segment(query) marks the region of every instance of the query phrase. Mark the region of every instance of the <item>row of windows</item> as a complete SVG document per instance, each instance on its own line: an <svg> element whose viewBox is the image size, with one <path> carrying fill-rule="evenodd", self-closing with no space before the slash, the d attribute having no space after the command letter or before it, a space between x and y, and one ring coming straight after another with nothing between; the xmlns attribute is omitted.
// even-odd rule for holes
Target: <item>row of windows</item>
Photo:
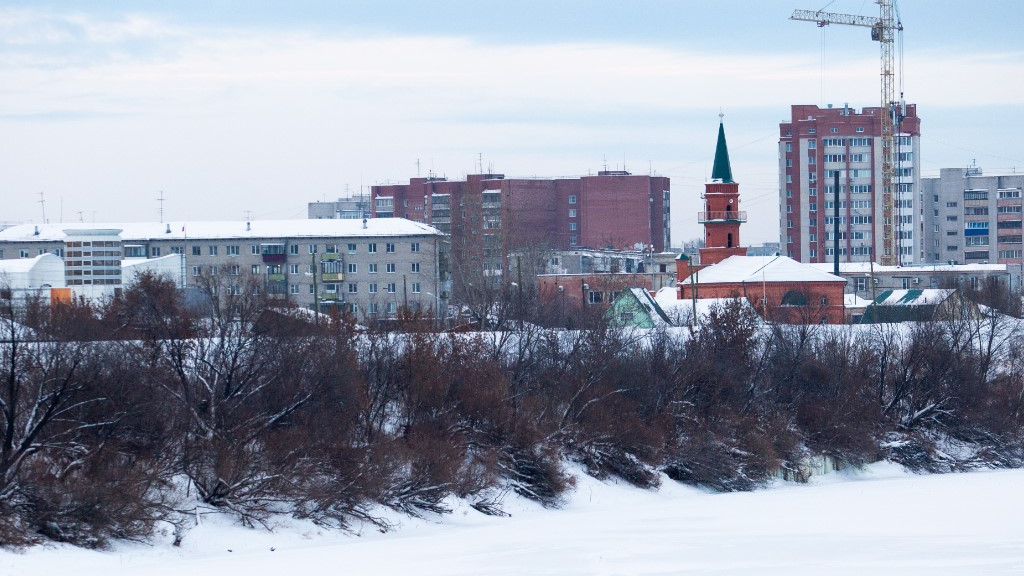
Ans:
<svg viewBox="0 0 1024 576"><path fill-rule="evenodd" d="M283 245L250 245L250 254L254 255L267 254L284 254ZM229 256L240 256L240 245L227 245L224 252ZM335 254L339 252L339 244L324 244L323 249L325 254ZM383 245L385 253L397 253L397 244L393 242L388 242ZM220 247L216 245L207 245L207 254L211 256L218 256ZM300 252L300 244L290 244L288 248L288 254L297 256ZM366 253L378 253L378 243L366 243ZM308 244L307 249L308 254L318 254L321 245L315 244ZM347 243L347 250L349 254L356 254L358 250L358 243ZM421 250L420 242L411 242L409 246L410 252L417 253ZM191 249L192 256L202 256L202 247L195 244ZM172 253L185 253L181 247L172 247ZM160 255L159 248L153 247L153 255Z"/></svg>

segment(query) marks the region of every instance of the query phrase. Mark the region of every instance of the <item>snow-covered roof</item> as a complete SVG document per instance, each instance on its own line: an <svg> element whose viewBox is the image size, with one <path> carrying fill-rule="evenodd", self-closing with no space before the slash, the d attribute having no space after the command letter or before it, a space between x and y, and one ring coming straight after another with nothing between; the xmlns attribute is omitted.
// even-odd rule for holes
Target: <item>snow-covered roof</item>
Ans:
<svg viewBox="0 0 1024 576"><path fill-rule="evenodd" d="M936 305L942 303L956 290L950 289L902 289L900 290L888 290L878 295L875 301L875 305L886 306L915 306Z"/></svg>
<svg viewBox="0 0 1024 576"><path fill-rule="evenodd" d="M855 294L844 294L844 306L847 308L864 308L872 302L872 300L861 297Z"/></svg>
<svg viewBox="0 0 1024 576"><path fill-rule="evenodd" d="M708 318L713 308L726 306L738 300L743 306L752 306L746 298L700 298L695 301L691 299L678 299L676 289L669 287L661 288L655 295L654 299L661 308L664 313L674 325L691 325L695 310L699 321Z"/></svg>
<svg viewBox="0 0 1024 576"><path fill-rule="evenodd" d="M905 275L924 274L944 272L948 273L967 272L1004 272L1008 269L1006 264L958 264L954 265L944 264L905 266L884 266L876 263L864 262L839 262L840 274L864 274ZM834 263L812 263L808 265L830 273L834 268Z"/></svg>
<svg viewBox="0 0 1024 576"><path fill-rule="evenodd" d="M121 239L126 240L244 239L346 237L384 237L438 235L443 234L434 227L402 218L368 218L364 229L362 220L352 219L312 219L233 221L185 221L159 222L20 224L0 231L0 241L22 241L26 242L65 241L65 230L121 229Z"/></svg>
<svg viewBox="0 0 1024 576"><path fill-rule="evenodd" d="M745 282L847 282L844 278L836 276L810 265L802 263L785 256L776 255L772 256L731 256L720 262L702 269L682 282L693 283L696 277L696 284L738 283Z"/></svg>
<svg viewBox="0 0 1024 576"><path fill-rule="evenodd" d="M56 259L61 262L61 269L63 269L63 263L58 256L48 253L31 258L0 259L0 274L24 274L30 271L44 260Z"/></svg>

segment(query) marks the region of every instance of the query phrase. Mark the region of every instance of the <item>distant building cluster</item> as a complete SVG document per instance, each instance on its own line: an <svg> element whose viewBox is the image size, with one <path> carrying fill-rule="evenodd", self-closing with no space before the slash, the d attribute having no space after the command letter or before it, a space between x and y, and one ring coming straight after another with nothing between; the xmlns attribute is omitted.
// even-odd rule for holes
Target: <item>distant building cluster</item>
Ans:
<svg viewBox="0 0 1024 576"><path fill-rule="evenodd" d="M43 282L16 267L8 267L8 276L21 274L18 286L23 294L33 291L46 298L57 295L98 299L114 295L130 283L140 264L171 279L181 288L216 289L240 296L243 290L302 307L326 310L335 306L357 315L395 315L401 307L437 310L443 306L449 288L447 242L435 228L402 219L391 218L366 220L305 220L229 222L124 223L99 226L82 224L16 225L0 231L0 274L11 259L35 259L48 271Z"/></svg>

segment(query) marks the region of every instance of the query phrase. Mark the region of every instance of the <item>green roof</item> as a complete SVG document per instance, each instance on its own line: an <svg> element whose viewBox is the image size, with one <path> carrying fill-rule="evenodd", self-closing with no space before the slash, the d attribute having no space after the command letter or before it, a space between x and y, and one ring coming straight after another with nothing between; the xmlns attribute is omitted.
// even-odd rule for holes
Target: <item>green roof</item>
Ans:
<svg viewBox="0 0 1024 576"><path fill-rule="evenodd" d="M734 183L724 131L724 124L720 122L718 137L711 178L719 180L724 183Z"/></svg>

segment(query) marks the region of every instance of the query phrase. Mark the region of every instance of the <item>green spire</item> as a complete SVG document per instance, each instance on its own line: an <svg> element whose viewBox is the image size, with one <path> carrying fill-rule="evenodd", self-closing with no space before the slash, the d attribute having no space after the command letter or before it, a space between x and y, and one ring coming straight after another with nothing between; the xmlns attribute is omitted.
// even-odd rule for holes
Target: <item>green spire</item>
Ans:
<svg viewBox="0 0 1024 576"><path fill-rule="evenodd" d="M734 183L731 168L723 125L720 119L720 123L712 173L711 178L719 180L724 183Z"/></svg>

